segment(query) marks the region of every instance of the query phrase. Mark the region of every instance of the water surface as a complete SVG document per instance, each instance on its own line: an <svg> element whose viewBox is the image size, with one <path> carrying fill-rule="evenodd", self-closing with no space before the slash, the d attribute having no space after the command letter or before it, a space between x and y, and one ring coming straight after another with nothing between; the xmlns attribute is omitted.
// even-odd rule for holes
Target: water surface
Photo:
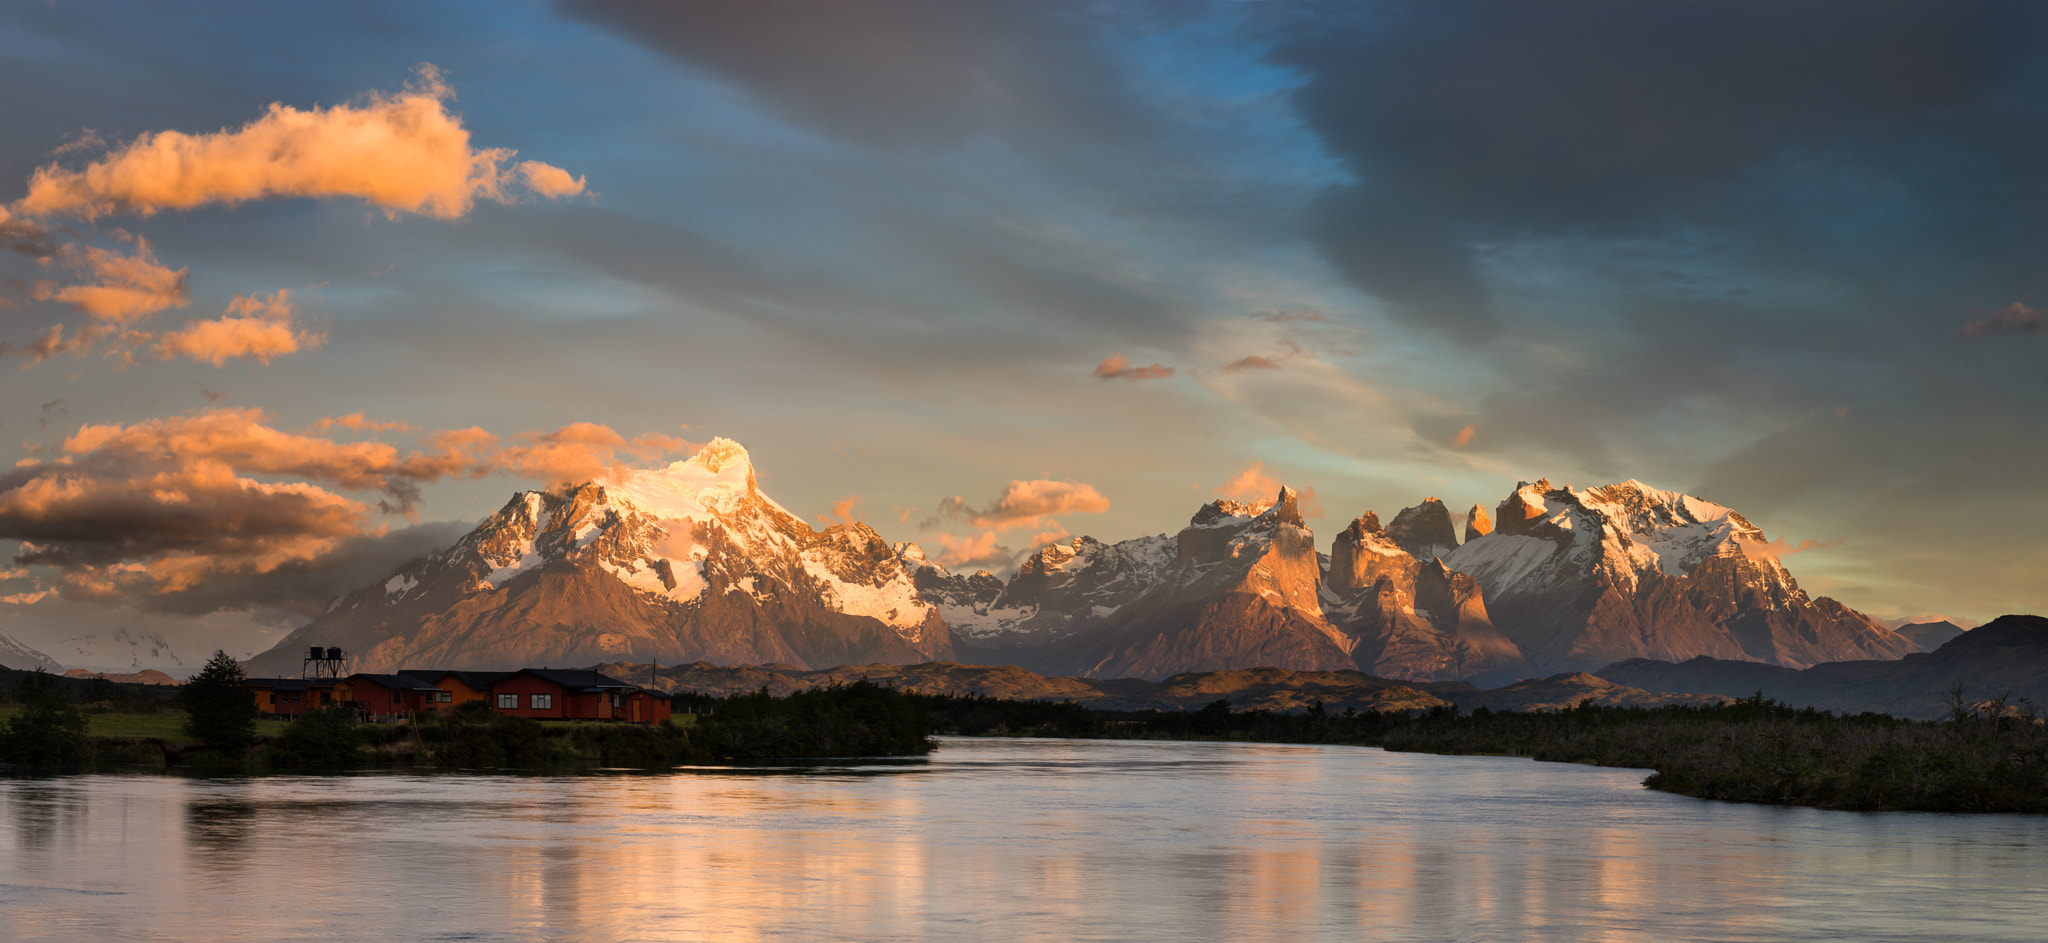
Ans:
<svg viewBox="0 0 2048 943"><path fill-rule="evenodd" d="M0 780L0 940L47 940L1174 940L1786 940L2041 941L2048 929L2048 817L1829 812L1714 803L1642 790L1643 771L1339 747L1087 741L950 739L926 761L556 778L470 775L202 779L113 775Z"/></svg>

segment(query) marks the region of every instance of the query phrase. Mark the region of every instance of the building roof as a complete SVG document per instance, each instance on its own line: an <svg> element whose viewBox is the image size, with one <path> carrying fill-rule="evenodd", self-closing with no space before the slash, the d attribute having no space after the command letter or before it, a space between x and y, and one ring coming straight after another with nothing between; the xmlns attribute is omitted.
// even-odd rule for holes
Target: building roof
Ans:
<svg viewBox="0 0 2048 943"><path fill-rule="evenodd" d="M436 684L444 678L453 677L472 689L481 692L490 692L491 685L514 673L502 671L481 671L438 669L404 669L399 674Z"/></svg>
<svg viewBox="0 0 2048 943"><path fill-rule="evenodd" d="M247 678L242 685L246 687L255 687L272 688L283 691L303 690L322 687L334 687L338 682L334 679L278 678Z"/></svg>
<svg viewBox="0 0 2048 943"><path fill-rule="evenodd" d="M639 687L590 670L556 669L547 668L539 669L526 668L514 673L534 676L578 693L594 693L606 691L630 691Z"/></svg>
<svg viewBox="0 0 2048 943"><path fill-rule="evenodd" d="M358 673L349 676L348 681L367 681L393 691L440 692L439 688L432 683L401 674L376 674Z"/></svg>

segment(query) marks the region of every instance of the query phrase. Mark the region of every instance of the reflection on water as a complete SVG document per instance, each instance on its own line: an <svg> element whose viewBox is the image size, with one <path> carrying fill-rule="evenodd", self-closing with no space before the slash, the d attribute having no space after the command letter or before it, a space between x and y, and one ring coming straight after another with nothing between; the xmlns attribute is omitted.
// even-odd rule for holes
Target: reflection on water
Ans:
<svg viewBox="0 0 2048 943"><path fill-rule="evenodd" d="M2048 818L1862 814L1722 805L1640 789L1641 772L1479 758L1409 756L1364 749L1235 744L950 740L928 761L690 769L675 774L563 778L390 775L203 780L128 775L0 780L0 937L9 940L1023 940L1968 940L2038 940L2048 904Z"/></svg>

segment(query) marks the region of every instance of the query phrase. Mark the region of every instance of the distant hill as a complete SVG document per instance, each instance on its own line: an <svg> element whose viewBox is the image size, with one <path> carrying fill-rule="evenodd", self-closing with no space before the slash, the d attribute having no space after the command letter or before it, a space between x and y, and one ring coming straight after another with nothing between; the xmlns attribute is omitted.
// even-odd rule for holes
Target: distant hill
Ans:
<svg viewBox="0 0 2048 943"><path fill-rule="evenodd" d="M1632 658L1597 670L1594 674L1614 683L1652 690L1748 697L1760 691L1767 697L1791 704L1848 712L1874 711L1921 718L1943 717L1948 709L1948 692L1960 681L1967 702L1978 703L2003 694L2016 701L2024 697L2048 711L2048 618L2030 615L2007 615L1967 632L1960 632L1933 652L1909 654L1896 661L1854 661L1822 663L1803 670L1703 657L1677 663Z"/></svg>
<svg viewBox="0 0 2048 943"><path fill-rule="evenodd" d="M1923 623L1912 623L1899 626L1892 631L1918 644L1925 651L1932 652L1948 642L1964 634L1965 630L1952 622L1943 620Z"/></svg>
<svg viewBox="0 0 2048 943"><path fill-rule="evenodd" d="M71 669L64 673L66 677L85 680L100 679L119 683L166 686L175 686L181 684L179 680L163 672L152 669L146 669L139 672L122 674L114 673L94 672L84 669Z"/></svg>
<svg viewBox="0 0 2048 943"><path fill-rule="evenodd" d="M723 696L767 688L773 695L862 679L928 694L959 694L1019 700L1071 701L1098 710L1195 710L1222 698L1239 710L1299 711L1321 702L1327 711L1424 710L1453 704L1468 710L1484 705L1496 710L1545 710L1571 706L1589 697L1602 705L1657 706L1673 703L1719 704L1727 699L1715 696L1653 694L1582 674L1530 680L1487 692L1465 682L1408 682L1378 677L1355 670L1299 671L1269 667L1181 673L1158 682L1127 678L1111 680L1040 675L1022 668L933 663L907 666L876 664L811 671L790 665L720 666L703 663L652 670L652 666L616 663L597 666L605 674L678 692L691 691Z"/></svg>
<svg viewBox="0 0 2048 943"><path fill-rule="evenodd" d="M1482 706L1494 711L1552 711L1568 709L1589 700L1597 706L1659 707L1674 705L1715 706L1731 702L1734 698L1716 694L1686 694L1660 693L1623 685L1583 672L1557 674L1547 678L1523 680L1497 689L1446 693L1446 697L1463 709L1474 710Z"/></svg>

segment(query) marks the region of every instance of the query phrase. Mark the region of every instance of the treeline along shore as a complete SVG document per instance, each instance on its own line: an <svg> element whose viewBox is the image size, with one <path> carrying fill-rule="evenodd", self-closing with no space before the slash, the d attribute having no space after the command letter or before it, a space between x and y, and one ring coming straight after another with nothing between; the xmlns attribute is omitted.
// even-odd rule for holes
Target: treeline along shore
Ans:
<svg viewBox="0 0 2048 943"><path fill-rule="evenodd" d="M1870 712L1851 715L1789 706L1759 694L1733 703L1620 706L1586 702L1560 710L1516 712L1442 704L1425 709L1238 710L1221 697L1197 709L1102 710L1071 702L909 691L861 680L784 693L676 694L674 718L657 725L541 721L493 712L479 702L417 715L403 723L364 723L340 710L311 712L288 724L275 720L240 726L241 693L208 706L204 673L170 698L162 688L65 679L31 672L0 672L0 761L19 769L144 767L258 772L380 768L573 771L610 768L658 769L775 758L917 756L933 749L932 735L1243 741L1377 746L1396 751L1517 757L1653 770L1646 787L1700 798L1858 810L2048 813L2048 727L2029 702L1971 702L1958 686L1945 720L1917 720Z"/></svg>
<svg viewBox="0 0 2048 943"><path fill-rule="evenodd" d="M420 711L398 722L364 722L357 712L336 708L310 711L289 722L259 716L231 663L216 662L176 690L0 669L0 763L27 772L85 769L181 769L204 773L326 771L385 768L573 772L595 769L667 769L682 765L790 758L923 755L935 746L918 699L889 687L859 681L773 696L765 691L721 696L684 694L673 697L675 716L657 725L594 721L547 721L495 711L478 700L444 711Z"/></svg>

